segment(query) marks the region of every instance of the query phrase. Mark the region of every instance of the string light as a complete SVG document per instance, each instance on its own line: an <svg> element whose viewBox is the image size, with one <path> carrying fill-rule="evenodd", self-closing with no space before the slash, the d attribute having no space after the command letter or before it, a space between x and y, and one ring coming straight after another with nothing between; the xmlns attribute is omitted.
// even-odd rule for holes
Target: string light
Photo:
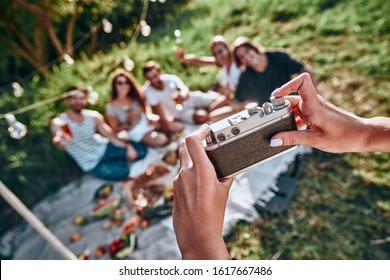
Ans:
<svg viewBox="0 0 390 280"><path fill-rule="evenodd" d="M163 4L167 1L165 0L159 0L160 3Z"/></svg>
<svg viewBox="0 0 390 280"><path fill-rule="evenodd" d="M40 107L58 100L63 99L69 96L69 91L47 99L43 100L4 114L0 114L0 119L5 118L9 126L8 129L10 136L15 139L20 139L27 135L27 127L16 119L15 115L23 113ZM149 36L152 30L145 20L148 8L149 0L144 0L144 4L141 15L139 24L136 32L132 35L128 49L132 45L131 43L135 41L139 34L140 26L143 27L143 32L140 33L144 36ZM107 77L105 76L122 62L126 70L132 71L134 67L134 61L126 54L123 59L115 59L113 63L107 67L107 71L102 72L98 79L91 84L95 84ZM74 59L67 53L48 63L42 67L29 74L37 74L39 70L63 59L69 64L71 65L75 63ZM86 88L88 92L88 102L91 104L96 104L100 95L93 89L92 85L88 85ZM80 47L82 41L86 41L86 35L90 36L98 30L99 26L95 25L88 32L83 35L81 39L74 44L73 49ZM15 81L12 85L15 96L21 96L24 91L23 87ZM112 32L112 24L106 19L102 20L103 29L105 24L108 32L111 24L111 30Z"/></svg>
<svg viewBox="0 0 390 280"><path fill-rule="evenodd" d="M63 59L70 65L73 65L74 64L74 60L70 55L66 53L66 54L63 55Z"/></svg>
<svg viewBox="0 0 390 280"><path fill-rule="evenodd" d="M13 82L12 84L13 92L14 96L17 97L21 97L23 94L24 90L22 86L18 83L17 82Z"/></svg>
<svg viewBox="0 0 390 280"><path fill-rule="evenodd" d="M54 64L60 62L61 60L65 60L64 56L66 56L66 58L70 57L69 62L72 62L68 64L73 64L74 62L73 58L72 58L68 55L70 54L66 54L58 57L39 67L33 71L21 78L19 79L22 80L24 84L25 83L31 79L31 78L40 73L45 69L51 68L50 67ZM91 36L97 32L101 25L103 25L103 30L104 28L104 22L106 22L106 26L111 25L109 24L113 25L105 18L104 18L101 23L99 23L91 27L90 30L83 34L80 39L76 42L74 44L71 48L75 51L76 50L83 45L83 43L87 41ZM0 91L8 89L10 86L9 84L7 85L0 86ZM12 89L13 87L13 82L11 85Z"/></svg>
<svg viewBox="0 0 390 280"><path fill-rule="evenodd" d="M8 131L11 137L15 139L20 139L24 137L27 133L27 127L23 124L21 122L17 121L16 117L12 114L6 114L5 117L6 121L7 120L9 127L8 126Z"/></svg>
<svg viewBox="0 0 390 280"><path fill-rule="evenodd" d="M174 31L174 35L176 39L180 38L181 36L181 30L177 29Z"/></svg>
<svg viewBox="0 0 390 280"><path fill-rule="evenodd" d="M140 22L141 28L141 34L146 37L148 37L151 33L151 28L144 19Z"/></svg>
<svg viewBox="0 0 390 280"><path fill-rule="evenodd" d="M181 49L183 48L183 44L181 36L181 31L178 29L177 28L174 32L175 40L175 44L177 49Z"/></svg>
<svg viewBox="0 0 390 280"><path fill-rule="evenodd" d="M127 55L125 55L123 65L125 69L129 72L131 72L134 68L135 65L133 60Z"/></svg>
<svg viewBox="0 0 390 280"><path fill-rule="evenodd" d="M174 32L175 40L175 44L173 48L174 52L177 54L184 54L183 42L181 36L181 31L178 29L177 28Z"/></svg>
<svg viewBox="0 0 390 280"><path fill-rule="evenodd" d="M113 27L112 23L105 18L104 17L102 21L103 27L103 29L105 33L111 33L113 29Z"/></svg>

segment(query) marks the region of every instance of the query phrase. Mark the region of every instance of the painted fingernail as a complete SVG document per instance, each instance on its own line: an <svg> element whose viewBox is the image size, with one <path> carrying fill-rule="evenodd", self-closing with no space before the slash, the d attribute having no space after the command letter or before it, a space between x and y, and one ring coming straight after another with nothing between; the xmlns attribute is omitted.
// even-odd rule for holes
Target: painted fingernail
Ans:
<svg viewBox="0 0 390 280"><path fill-rule="evenodd" d="M271 96L273 96L277 94L280 90L280 88L276 88L271 94Z"/></svg>
<svg viewBox="0 0 390 280"><path fill-rule="evenodd" d="M283 140L279 138L275 139L271 139L270 146L273 147L278 147L283 145Z"/></svg>
<svg viewBox="0 0 390 280"><path fill-rule="evenodd" d="M200 128L203 129L205 129L209 127L210 126L206 123L204 124L202 124Z"/></svg>

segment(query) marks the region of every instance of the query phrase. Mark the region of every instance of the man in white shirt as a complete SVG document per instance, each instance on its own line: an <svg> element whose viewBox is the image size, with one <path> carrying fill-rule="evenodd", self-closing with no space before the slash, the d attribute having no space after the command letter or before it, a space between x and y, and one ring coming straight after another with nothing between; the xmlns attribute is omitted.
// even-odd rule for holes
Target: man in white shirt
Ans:
<svg viewBox="0 0 390 280"><path fill-rule="evenodd" d="M147 80L144 86L144 90L146 101L152 108L153 112L160 116L160 123L164 131L171 131L176 132L181 131L184 127L182 122L200 124L215 120L217 114L213 114L218 109L220 109L227 104L226 97L214 92L205 93L200 91L190 91L181 79L175 75L166 74L162 74L160 66L153 61L149 61L144 65L143 70L144 75Z"/></svg>

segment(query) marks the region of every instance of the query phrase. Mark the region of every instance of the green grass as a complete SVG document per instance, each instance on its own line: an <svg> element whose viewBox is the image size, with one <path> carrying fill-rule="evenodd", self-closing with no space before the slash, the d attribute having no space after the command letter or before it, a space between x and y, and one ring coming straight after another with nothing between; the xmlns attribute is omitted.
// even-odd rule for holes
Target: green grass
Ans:
<svg viewBox="0 0 390 280"><path fill-rule="evenodd" d="M269 49L283 48L295 58L311 65L318 76L318 92L340 107L362 116L390 115L390 2L378 0L339 0L297 0L283 1L253 0L247 1L225 0L193 0L170 20L153 29L150 37L142 39L126 50L115 46L110 52L95 54L92 58L82 55L73 66L61 64L45 77L35 78L23 98L19 100L19 106L63 92L70 85L76 83L84 85L96 81L94 87L100 94L100 102L91 108L102 111L108 98L108 66L127 53L135 62L134 74L140 82L144 81L141 71L142 64L150 59L158 60L165 72L177 74L194 89L202 89L215 82L216 69L212 67L201 67L182 64L175 59L172 52L174 30L180 27L186 52L209 55L208 44L213 35L224 34L231 43L237 36L249 36ZM390 153L354 154L334 155L316 151L301 158L297 176L299 184L295 199L286 214L278 217L267 217L252 224L239 224L227 242L231 255L243 259L390 259L390 244L375 245L376 241L390 236ZM50 133L47 126L50 119L65 107L59 102L19 116L22 122L29 123L30 132L26 139L16 142L1 135L0 148L4 152L1 179L30 205L80 174L78 170L64 153L56 151L50 142ZM3 94L0 100L3 110L12 110L15 105L12 98ZM11 219L2 212L3 221ZM7 125L0 123L3 132Z"/></svg>
<svg viewBox="0 0 390 280"><path fill-rule="evenodd" d="M390 188L365 182L359 174L355 174L354 167L346 161L345 156L328 154L314 150L313 154L302 156L296 177L299 181L299 186L294 200L286 214L276 217L264 215L263 220L249 225L238 225L234 234L227 239L232 256L243 259L390 259L390 244L375 245L375 241L390 235L390 229L388 225L389 209L379 201L390 197Z"/></svg>

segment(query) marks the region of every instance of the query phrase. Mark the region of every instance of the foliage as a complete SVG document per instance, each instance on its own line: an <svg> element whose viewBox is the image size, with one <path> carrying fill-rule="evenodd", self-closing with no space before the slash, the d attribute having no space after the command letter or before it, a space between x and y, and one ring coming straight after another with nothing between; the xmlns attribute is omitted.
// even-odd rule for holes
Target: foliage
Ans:
<svg viewBox="0 0 390 280"><path fill-rule="evenodd" d="M152 27L151 37L141 37L133 44L127 44L136 20L129 22L125 14L132 10L130 6L114 7L110 19L119 28L110 35L98 36L105 45L102 51L96 51L90 56L86 49L81 51L73 66L62 63L54 67L50 73L35 77L25 89L25 95L16 102L13 96L2 93L0 100L1 111L5 112L60 93L72 84L86 85L91 83L100 94L99 103L91 108L102 111L109 95L108 79L113 65L126 54L135 61L133 73L141 84L144 80L141 71L143 63L150 59L158 60L165 72L177 74L194 89L203 89L216 81L216 70L213 66L205 67L191 66L178 62L172 54L174 29L181 29L185 49L189 53L209 55L208 43L213 35L222 34L231 42L239 35L249 36L269 49L283 48L295 58L311 65L318 76L318 91L332 102L361 116L390 115L389 81L390 59L390 23L389 19L390 3L378 0L366 1L302 0L276 1L258 0L239 1L231 0L216 0L168 1L173 8L163 18L159 11L164 5L149 3L154 12L148 14L147 21ZM389 209L389 153L382 153L333 155L315 151L302 158L297 175L299 186L293 203L286 214L278 217L264 217L263 221L250 224L239 224L231 238L227 240L231 255L245 259L390 259L390 250L388 242L378 246L376 240L384 239L389 236L388 220L390 216ZM29 125L29 135L18 142L8 137L4 120L0 120L0 167L2 171L0 178L29 205L62 186L67 182L78 177L81 173L69 158L63 153L55 150L51 144L50 133L47 126L50 119L64 109L61 101L18 116L21 121ZM3 211L12 212L3 201L1 207L3 225L11 225L15 218ZM91 22L85 18L76 29L81 32ZM141 4L134 4L135 17L139 17ZM178 2L188 3L184 6L175 6Z"/></svg>
<svg viewBox="0 0 390 280"><path fill-rule="evenodd" d="M0 75L0 82L5 83L13 80L36 69L40 72L46 72L50 70L51 63L61 60L62 55L67 53L72 57L76 57L83 52L91 54L99 50L106 50L110 48L113 41L126 42L133 34L137 28L144 1L140 0L123 1L113 0L85 1L75 0L69 1L65 0L45 1L5 0L0 3L0 48L11 47L14 52L5 52L0 63L0 69L4 75ZM149 24L153 26L164 20L169 19L187 0L169 1L163 5L159 2L150 4L150 14L148 18ZM108 18L114 26L113 31L109 34L104 33L101 22L103 18ZM13 75L8 74L10 69ZM89 39L88 45L84 43Z"/></svg>

